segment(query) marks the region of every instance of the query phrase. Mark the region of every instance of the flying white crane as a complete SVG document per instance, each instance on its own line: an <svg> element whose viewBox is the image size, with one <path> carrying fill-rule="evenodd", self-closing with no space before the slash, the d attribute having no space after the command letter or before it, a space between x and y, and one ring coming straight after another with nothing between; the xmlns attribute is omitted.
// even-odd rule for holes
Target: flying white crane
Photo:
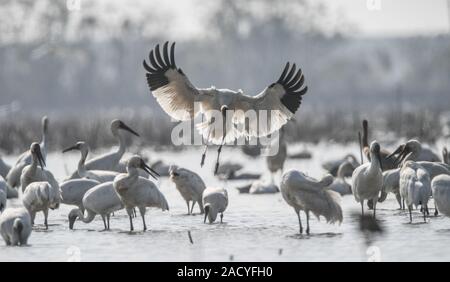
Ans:
<svg viewBox="0 0 450 282"><path fill-rule="evenodd" d="M301 221L300 211L304 210L307 220L307 227L306 232L308 235L310 231L309 220L309 212L311 212L319 219L320 216L325 217L327 223L333 223L337 222L341 223L343 219L342 209L340 205L340 195L336 192L332 191L327 188L333 181L333 176L329 174L324 177L319 181L306 175L299 171L295 170L290 170L283 175L280 187L283 198L291 207L293 207L297 215L299 223L299 231L301 235L303 233L303 229Z"/></svg>
<svg viewBox="0 0 450 282"><path fill-rule="evenodd" d="M292 118L300 106L302 97L307 91L307 87L302 88L304 84L304 76L301 69L297 69L296 65L287 63L280 77L276 82L271 84L259 94L255 96L244 95L242 91L233 91L228 89L204 88L195 88L181 69L175 65L175 42L171 45L169 54L168 41L163 46L162 55L158 44L149 54L150 65L144 60L143 65L146 71L147 82L153 95L166 113L176 120L192 120L197 114L202 113L206 120L201 123L197 124L197 128L205 139L206 143L210 142L219 145L215 171L218 169L220 152L224 143L230 143L240 136L251 137L265 136L278 130ZM266 122L265 126L258 126L262 114L270 118L270 122ZM250 119L246 118L246 113L251 110L255 117ZM206 151L206 147L202 157L201 165L203 165ZM249 120L249 127L246 126L246 120Z"/></svg>
<svg viewBox="0 0 450 282"><path fill-rule="evenodd" d="M121 200L115 190L112 182L105 182L107 183L102 183L88 190L83 197L82 204L87 214L86 217L82 211L78 208L72 209L68 216L69 223L69 227L72 231L76 219L80 219L83 223L88 223L92 222L97 214L101 215L104 225L105 230L109 230L110 226L110 215L114 212L125 208Z"/></svg>
<svg viewBox="0 0 450 282"><path fill-rule="evenodd" d="M44 215L44 224L47 230L48 228L48 215L49 209L58 209L61 200L60 195L59 187L52 186L49 182L43 181L37 181L29 184L26 188L22 196L22 201L24 206L28 211L31 217L31 222L34 226L35 217L37 212L42 211Z"/></svg>
<svg viewBox="0 0 450 282"><path fill-rule="evenodd" d="M82 178L91 179L102 183L106 182L113 181L115 177L120 173L116 171L104 170L87 170L86 167L85 162L89 152L89 148L88 144L82 141L79 141L74 145L63 150L63 153L73 150L79 150L81 153L81 157L79 161L77 170L78 176Z"/></svg>
<svg viewBox="0 0 450 282"><path fill-rule="evenodd" d="M364 200L372 200L373 206L373 217L376 218L376 206L382 186L383 181L380 151L380 145L375 141L373 141L370 146L370 156L371 161L363 164L356 168L353 173L352 178L352 192L355 198L355 200L361 204L362 215L364 215Z"/></svg>
<svg viewBox="0 0 450 282"><path fill-rule="evenodd" d="M21 175L24 168L32 162L32 155L29 149L20 155L18 159L14 165L9 171L6 179L11 188L19 187L21 185L20 180ZM49 123L48 119L45 115L42 119L42 138L40 144L39 143L42 157L44 161L46 160L47 150L47 141L46 143L48 132L48 123Z"/></svg>
<svg viewBox="0 0 450 282"><path fill-rule="evenodd" d="M450 218L450 176L446 175L440 175L433 179L431 183L433 198L436 206L439 211L446 216Z"/></svg>
<svg viewBox="0 0 450 282"><path fill-rule="evenodd" d="M22 192L25 192L26 187L33 182L44 181L49 183L55 190L59 191L59 185L52 173L44 168L45 166L45 161L41 152L39 143L33 142L30 147L30 151L32 156L32 160L30 164L23 168L20 180L21 185L22 189ZM40 167L38 169L38 162Z"/></svg>
<svg viewBox="0 0 450 282"><path fill-rule="evenodd" d="M406 161L402 166L400 172L400 176L399 187L401 196L405 201L409 211L410 218L410 222L412 222L412 209L413 205L416 206L421 205L425 223L426 221L426 214L428 201L431 196L431 189L430 176L427 170L417 163L412 161Z"/></svg>
<svg viewBox="0 0 450 282"><path fill-rule="evenodd" d="M218 214L220 213L220 223L223 223L223 214L226 209L228 205L228 194L226 189L213 187L208 187L203 191L202 198L205 215L204 216L204 222L205 224L208 217L209 223L213 223L216 219Z"/></svg>
<svg viewBox="0 0 450 282"><path fill-rule="evenodd" d="M114 187L119 196L124 204L129 216L130 224L130 231L134 230L132 219L133 215L133 209L138 206L143 222L143 231L147 230L145 218L146 207L162 208L162 211L169 210L169 207L166 199L154 183L148 179L139 176L138 168L144 170L154 178L159 175L148 166L141 157L135 155L130 158L127 163L127 169L128 173L121 174L116 177L114 181Z"/></svg>
<svg viewBox="0 0 450 282"><path fill-rule="evenodd" d="M31 219L29 213L25 208L21 207L22 208L9 208L4 211L0 216L0 233L4 240L7 245L18 246L18 245L22 246L27 244L28 239L32 231Z"/></svg>
<svg viewBox="0 0 450 282"><path fill-rule="evenodd" d="M125 136L122 134L121 130L127 131L138 137L140 135L120 120L116 119L111 122L110 128L113 136L118 140L119 144L118 150L98 156L87 161L85 165L86 170L98 170L111 171L124 172L124 167L122 166L120 161L126 150ZM68 178L71 179L79 178L78 171L76 171Z"/></svg>
<svg viewBox="0 0 450 282"><path fill-rule="evenodd" d="M198 203L201 215L204 211L202 200L202 193L206 187L201 177L196 173L190 170L184 168L180 168L174 165L170 167L169 172L171 181L174 182L177 189L180 193L183 198L186 202L188 211L188 214L192 214L195 203ZM192 208L189 207L189 202L193 201L192 202Z"/></svg>

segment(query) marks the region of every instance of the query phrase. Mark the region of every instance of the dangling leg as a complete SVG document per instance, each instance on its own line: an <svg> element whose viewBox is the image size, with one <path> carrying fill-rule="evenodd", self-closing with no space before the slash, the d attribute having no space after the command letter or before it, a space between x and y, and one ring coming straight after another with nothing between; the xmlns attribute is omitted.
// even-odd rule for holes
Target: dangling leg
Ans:
<svg viewBox="0 0 450 282"><path fill-rule="evenodd" d="M217 175L217 173L219 166L219 160L222 148L224 143L225 138L225 134L222 139L222 141L218 149L218 151L216 163L215 168L214 175Z"/></svg>
<svg viewBox="0 0 450 282"><path fill-rule="evenodd" d="M193 213L193 209L196 202L194 201L192 201L192 204L190 212L191 216Z"/></svg>
<svg viewBox="0 0 450 282"><path fill-rule="evenodd" d="M304 212L306 213L307 223L307 225L306 234L310 235L309 234L310 230L309 223L309 211Z"/></svg>
<svg viewBox="0 0 450 282"><path fill-rule="evenodd" d="M209 137L211 132L211 128L209 128L208 134L208 138L207 136L204 149L202 156L201 163L201 167L203 167L205 159L208 146Z"/></svg>
<svg viewBox="0 0 450 282"><path fill-rule="evenodd" d="M301 235L303 232L302 224L301 223L300 210L295 209L295 211L298 217L299 227L299 231Z"/></svg>

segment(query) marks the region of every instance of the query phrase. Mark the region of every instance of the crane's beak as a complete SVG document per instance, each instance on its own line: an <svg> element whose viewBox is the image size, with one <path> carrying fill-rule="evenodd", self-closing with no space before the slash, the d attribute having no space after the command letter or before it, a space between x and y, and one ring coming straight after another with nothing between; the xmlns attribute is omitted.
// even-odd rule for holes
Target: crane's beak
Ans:
<svg viewBox="0 0 450 282"><path fill-rule="evenodd" d="M395 155L399 153L404 149L405 145L406 144L403 144L401 145L393 152L389 155L386 157L389 159L393 157Z"/></svg>
<svg viewBox="0 0 450 282"><path fill-rule="evenodd" d="M410 151L405 145L403 148L396 159L394 163L395 166L399 166L404 160L408 155Z"/></svg>
<svg viewBox="0 0 450 282"><path fill-rule="evenodd" d="M65 153L69 151L75 150L79 150L79 145L77 144L75 145L74 145L63 150L62 152Z"/></svg>
<svg viewBox="0 0 450 282"><path fill-rule="evenodd" d="M121 122L119 126L119 128L127 131L133 134L138 137L140 137L140 135L135 131L122 122Z"/></svg>
<svg viewBox="0 0 450 282"><path fill-rule="evenodd" d="M144 163L146 162L142 161L141 164L140 168L144 170L145 171L156 180L158 179L156 178L161 176L156 172L156 171L151 168L146 164Z"/></svg>
<svg viewBox="0 0 450 282"><path fill-rule="evenodd" d="M37 153L37 158L42 169L44 169L44 168L46 165L45 161L42 155L40 148L37 148L36 155Z"/></svg>

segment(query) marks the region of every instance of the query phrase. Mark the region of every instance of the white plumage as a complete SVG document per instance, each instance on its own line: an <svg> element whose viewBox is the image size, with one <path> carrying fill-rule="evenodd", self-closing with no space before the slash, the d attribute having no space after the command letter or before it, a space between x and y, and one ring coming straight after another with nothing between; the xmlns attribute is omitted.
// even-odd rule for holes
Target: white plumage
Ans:
<svg viewBox="0 0 450 282"><path fill-rule="evenodd" d="M7 208L0 216L0 233L4 240L7 245L18 246L18 245L22 246L27 244L28 239L32 231L31 219L29 214L26 209L22 208Z"/></svg>
<svg viewBox="0 0 450 282"><path fill-rule="evenodd" d="M148 179L139 176L138 168L141 168L154 177L155 172L148 166L147 166L142 158L138 156L133 156L128 160L127 167L128 173L118 175L114 181L114 187L120 198L124 204L130 219L130 230L133 231L134 229L132 221L134 207L138 207L143 221L143 227L144 231L147 229L145 219L146 206L147 207L161 208L162 211L169 210L169 207L166 199L154 183Z"/></svg>
<svg viewBox="0 0 450 282"><path fill-rule="evenodd" d="M171 181L174 182L177 189L180 193L183 198L186 202L188 210L188 214L192 214L195 203L199 204L200 213L203 214L204 210L202 200L202 193L206 187L201 177L196 173L187 169L176 166L171 166L169 170L170 178ZM189 202L192 202L192 208L189 207Z"/></svg>
<svg viewBox="0 0 450 282"><path fill-rule="evenodd" d="M204 223L208 217L209 223L213 223L216 219L218 214L220 213L220 222L223 223L223 214L226 209L228 205L228 193L224 188L208 187L203 192L202 199L205 212Z"/></svg>
<svg viewBox="0 0 450 282"><path fill-rule="evenodd" d="M396 154L398 154L396 161L397 164L403 163L409 160L416 161L439 162L441 162L440 157L428 148L423 147L419 141L415 139L412 139L401 145L389 156L391 157Z"/></svg>
<svg viewBox="0 0 450 282"><path fill-rule="evenodd" d="M85 194L82 201L83 206L85 210L86 215L78 208L71 210L68 216L69 222L69 228L73 229L75 221L79 218L82 222L87 223L92 222L97 214L101 215L104 225L105 230L108 230L110 226L109 222L111 214L116 211L125 208L121 200L115 190L112 182L107 182L98 185L88 190Z"/></svg>
<svg viewBox="0 0 450 282"><path fill-rule="evenodd" d="M424 220L426 220L426 213L428 201L431 196L431 189L430 176L426 169L425 169L419 164L412 161L406 161L402 166L400 173L400 179L399 184L400 194L402 198L405 202L408 208L410 216L410 222L412 222L412 209L413 205L416 206L421 205L424 217Z"/></svg>
<svg viewBox="0 0 450 282"><path fill-rule="evenodd" d="M84 213L83 198L86 192L101 183L97 181L90 179L72 179L64 182L60 184L61 198L61 203L68 205L74 205L78 207L82 213Z"/></svg>
<svg viewBox="0 0 450 282"><path fill-rule="evenodd" d="M396 197L398 203L400 207L401 210L402 206L402 202L399 188L400 174L400 168L395 168L397 169L392 169L384 171L383 174L383 178L382 191L385 191L384 195L388 196L386 195L389 193L393 193ZM384 201L384 199L380 199L380 201Z"/></svg>
<svg viewBox="0 0 450 282"><path fill-rule="evenodd" d="M29 149L27 151L21 154L18 159L14 165L10 170L7 175L6 179L9 185L13 188L21 186L21 182L20 182L23 169L32 162L32 155ZM41 141L40 146L41 153L44 161L46 160L47 148L47 142L46 142L48 131L48 119L45 115L42 119L42 137Z"/></svg>
<svg viewBox="0 0 450 282"><path fill-rule="evenodd" d="M352 175L352 192L355 198L355 200L361 204L362 215L364 215L364 200L372 200L373 204L373 215L375 219L376 213L376 206L382 186L383 181L382 174L381 159L380 152L380 148L379 144L375 141L373 141L370 146L370 153L371 161L367 163L361 165L355 169Z"/></svg>
<svg viewBox="0 0 450 282"><path fill-rule="evenodd" d="M35 214L41 210L44 214L44 224L47 230L48 228L48 213L49 209L55 209L59 208L60 200L60 195L59 188L55 187L51 185L47 182L31 182L26 188L23 194L22 199L23 204L28 211L31 217L32 224L34 224Z"/></svg>
<svg viewBox="0 0 450 282"><path fill-rule="evenodd" d="M342 222L343 218L342 210L340 204L340 195L337 193L326 188L333 182L333 175L327 175L319 181L308 176L297 170L290 170L283 175L280 187L283 198L291 207L293 207L298 217L300 234L303 233L303 228L301 222L300 211L303 210L305 212L307 220L307 226L306 233L309 234L309 212L311 212L319 219L320 215L325 218L327 223L331 223Z"/></svg>
<svg viewBox="0 0 450 282"><path fill-rule="evenodd" d="M87 161L85 165L86 170L95 170L112 171L123 172L123 167L120 162L120 161L126 150L125 138L122 134L122 130L128 131L134 135L139 137L139 134L129 127L123 122L120 120L116 119L111 122L110 128L113 136L118 140L119 144L117 151L115 151L98 156ZM70 179L79 178L78 171L74 171L69 178Z"/></svg>
<svg viewBox="0 0 450 282"><path fill-rule="evenodd" d="M446 216L450 217L450 176L446 175L441 175L434 178L431 183L433 198L436 206L439 211L440 212Z"/></svg>

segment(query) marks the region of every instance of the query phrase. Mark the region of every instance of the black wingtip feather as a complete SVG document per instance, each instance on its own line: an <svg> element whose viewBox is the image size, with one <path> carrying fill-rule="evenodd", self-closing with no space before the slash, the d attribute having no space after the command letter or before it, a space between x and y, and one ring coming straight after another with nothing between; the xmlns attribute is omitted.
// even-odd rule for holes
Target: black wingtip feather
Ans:
<svg viewBox="0 0 450 282"><path fill-rule="evenodd" d="M306 86L302 89L304 82L304 76L300 67L296 73L296 66L295 62L289 69L289 63L287 63L280 77L277 82L279 84L285 89L285 93L280 99L282 103L290 112L294 114L298 109L300 105L302 100L302 96L307 92L308 87Z"/></svg>
<svg viewBox="0 0 450 282"><path fill-rule="evenodd" d="M161 52L160 45L158 44L150 51L149 56L149 64L144 59L143 66L147 73L146 75L148 84L151 90L153 91L163 86L168 85L169 81L165 74L169 69L177 70L175 62L174 54L175 50L175 41L170 46L170 50L168 49L169 41L166 41L162 47L162 55ZM178 72L182 73L181 71Z"/></svg>

